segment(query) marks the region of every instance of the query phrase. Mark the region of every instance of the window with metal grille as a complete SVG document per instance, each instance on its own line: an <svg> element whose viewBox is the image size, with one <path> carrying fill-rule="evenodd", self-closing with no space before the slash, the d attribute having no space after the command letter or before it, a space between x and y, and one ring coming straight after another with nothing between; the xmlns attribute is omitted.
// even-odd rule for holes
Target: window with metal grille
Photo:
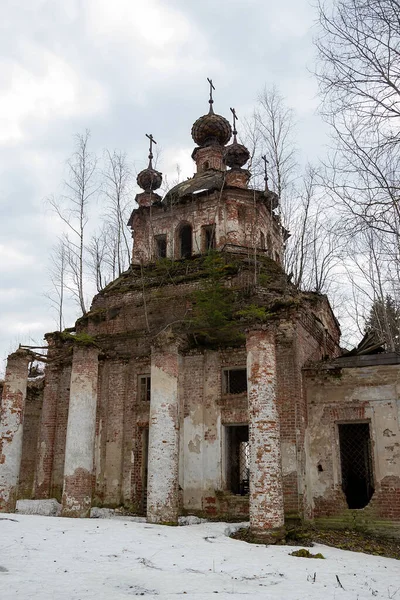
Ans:
<svg viewBox="0 0 400 600"><path fill-rule="evenodd" d="M246 368L241 368L237 369L228 369L224 370L223 377L223 394L243 394L247 392L247 373Z"/></svg>
<svg viewBox="0 0 400 600"><path fill-rule="evenodd" d="M374 492L373 481L373 474L371 452L371 444L369 424L367 423L338 424L339 433L340 451L342 478L342 488L346 497L347 503L350 509L360 509L365 507L369 502Z"/></svg>
<svg viewBox="0 0 400 600"><path fill-rule="evenodd" d="M165 235L157 235L159 236L155 236L156 250L157 258L166 258L167 254L167 236Z"/></svg>
<svg viewBox="0 0 400 600"><path fill-rule="evenodd" d="M247 425L226 426L227 474L227 487L233 494L245 495L249 493L249 468L250 464L249 447L249 430Z"/></svg>
<svg viewBox="0 0 400 600"><path fill-rule="evenodd" d="M139 376L139 386L138 384L139 390L139 400L142 401L146 402L150 402L151 392L151 379L149 375L141 375L143 376Z"/></svg>

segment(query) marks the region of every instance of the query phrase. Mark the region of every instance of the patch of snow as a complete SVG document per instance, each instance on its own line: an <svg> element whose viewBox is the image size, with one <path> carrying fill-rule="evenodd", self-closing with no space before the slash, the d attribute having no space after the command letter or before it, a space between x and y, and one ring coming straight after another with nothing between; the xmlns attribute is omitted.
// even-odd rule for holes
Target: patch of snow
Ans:
<svg viewBox="0 0 400 600"><path fill-rule="evenodd" d="M55 516L60 516L61 512L61 504L55 499L42 499L40 500L18 500L16 506L16 512L21 514L30 515Z"/></svg>
<svg viewBox="0 0 400 600"><path fill-rule="evenodd" d="M178 518L178 523L180 526L195 525L204 523L208 522L207 519L200 518L196 516L192 515L187 515L189 516L182 516Z"/></svg>
<svg viewBox="0 0 400 600"><path fill-rule="evenodd" d="M117 509L106 508L92 507L90 511L90 518L97 519L120 519L128 521L141 523L146 522L146 518L144 517L132 515L126 515L122 512Z"/></svg>
<svg viewBox="0 0 400 600"><path fill-rule="evenodd" d="M312 549L325 555L325 560L314 560L289 556L296 547L253 545L227 537L226 532L241 525L211 522L183 527L172 527L136 522L123 518L79 519L23 515L19 514L16 521L15 515L6 515L0 522L0 599L6 600L131 600L136 596L143 596L149 600L175 600L179 594L197 600L240 600L244 597L254 600L322 600L372 600L398 599L399 577L399 561L317 545Z"/></svg>

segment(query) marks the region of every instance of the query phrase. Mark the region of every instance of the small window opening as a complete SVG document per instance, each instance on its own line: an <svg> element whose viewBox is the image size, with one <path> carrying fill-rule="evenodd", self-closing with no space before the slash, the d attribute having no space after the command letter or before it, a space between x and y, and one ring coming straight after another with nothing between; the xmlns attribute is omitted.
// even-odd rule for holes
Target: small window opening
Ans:
<svg viewBox="0 0 400 600"><path fill-rule="evenodd" d="M139 376L139 400L143 402L150 402L151 394L151 380L150 376L146 375L144 376Z"/></svg>
<svg viewBox="0 0 400 600"><path fill-rule="evenodd" d="M181 258L189 258L192 254L192 228L189 224L182 227L180 234L180 254Z"/></svg>
<svg viewBox="0 0 400 600"><path fill-rule="evenodd" d="M156 247L157 258L166 258L167 254L167 236L165 235L159 235L155 237Z"/></svg>
<svg viewBox="0 0 400 600"><path fill-rule="evenodd" d="M263 250L265 250L265 234L262 232L260 232L260 248Z"/></svg>
<svg viewBox="0 0 400 600"><path fill-rule="evenodd" d="M246 495L249 493L249 471L250 464L249 429L247 425L242 425L238 426L226 426L227 473L227 487L233 494Z"/></svg>
<svg viewBox="0 0 400 600"><path fill-rule="evenodd" d="M247 372L245 368L239 369L228 369L224 371L224 377L223 386L225 394L242 394L247 392Z"/></svg>
<svg viewBox="0 0 400 600"><path fill-rule="evenodd" d="M209 169L210 168L210 164L209 161L205 161L203 164L203 171L205 171Z"/></svg>
<svg viewBox="0 0 400 600"><path fill-rule="evenodd" d="M369 502L374 492L373 483L370 431L368 423L359 423L355 424L339 424L339 436L342 477L342 488L345 495L349 509L360 509L365 507Z"/></svg>
<svg viewBox="0 0 400 600"><path fill-rule="evenodd" d="M215 249L216 245L215 236L215 227L214 225L210 225L203 228L204 232L204 247L205 251L209 251L210 250Z"/></svg>

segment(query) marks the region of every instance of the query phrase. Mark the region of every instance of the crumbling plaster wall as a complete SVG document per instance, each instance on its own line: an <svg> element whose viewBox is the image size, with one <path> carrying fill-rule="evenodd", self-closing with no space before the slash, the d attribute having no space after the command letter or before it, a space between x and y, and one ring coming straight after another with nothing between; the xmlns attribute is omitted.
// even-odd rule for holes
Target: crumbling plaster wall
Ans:
<svg viewBox="0 0 400 600"><path fill-rule="evenodd" d="M138 209L133 219L134 243L132 263L136 264L141 261L148 262L156 257L154 236L165 234L167 238L167 258L179 258L179 225L190 224L193 229L193 254L199 254L205 251L202 226L215 224L215 236L217 249L227 244L260 248L260 232L264 233L266 241L270 239L269 255L274 258L282 256L282 243L281 230L277 217L272 216L265 203L258 198L259 194L252 191L236 188L199 196L194 196L192 200L170 206L152 206Z"/></svg>
<svg viewBox="0 0 400 600"><path fill-rule="evenodd" d="M225 368L246 368L246 353L244 348L228 348L220 351L206 350L201 353L194 353L184 356L184 392L185 404L183 430L181 434L181 485L184 491L183 503L185 509L204 511L210 514L215 514L217 510L216 502L216 493L227 490L226 472L229 458L226 454L225 425L248 425L248 406L246 394L230 395L223 393L222 373Z"/></svg>
<svg viewBox="0 0 400 600"><path fill-rule="evenodd" d="M306 471L309 504L315 517L339 514L348 509L341 487L341 474L338 423L369 422L370 426L375 492L368 506L362 510L366 517L371 519L378 518L400 521L400 367L396 365L381 365L358 368L338 368L330 371L323 368L319 371L307 371L305 377L308 406L308 425L306 435L307 466Z"/></svg>

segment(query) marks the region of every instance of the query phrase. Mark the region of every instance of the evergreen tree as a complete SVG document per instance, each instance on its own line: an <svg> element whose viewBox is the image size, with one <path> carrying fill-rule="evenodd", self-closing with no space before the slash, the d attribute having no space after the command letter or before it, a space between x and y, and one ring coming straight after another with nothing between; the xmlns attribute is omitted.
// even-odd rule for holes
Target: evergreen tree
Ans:
<svg viewBox="0 0 400 600"><path fill-rule="evenodd" d="M375 332L377 337L385 341L389 351L400 351L400 306L389 294L383 299L376 299L371 308L370 313L366 321L366 329Z"/></svg>

